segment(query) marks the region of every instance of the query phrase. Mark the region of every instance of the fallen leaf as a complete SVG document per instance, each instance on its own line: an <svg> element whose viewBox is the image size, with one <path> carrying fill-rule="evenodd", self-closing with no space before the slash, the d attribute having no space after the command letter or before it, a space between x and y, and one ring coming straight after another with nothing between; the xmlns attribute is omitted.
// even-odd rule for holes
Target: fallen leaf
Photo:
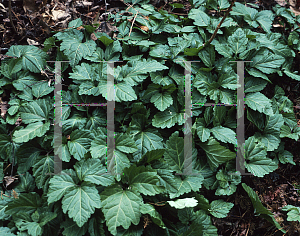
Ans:
<svg viewBox="0 0 300 236"><path fill-rule="evenodd" d="M71 14L66 13L65 11L59 10L51 10L52 14L52 20L56 21L62 19L63 19L69 16Z"/></svg>
<svg viewBox="0 0 300 236"><path fill-rule="evenodd" d="M39 43L31 39L27 38L27 41L29 45L41 45Z"/></svg>
<svg viewBox="0 0 300 236"><path fill-rule="evenodd" d="M5 175L4 180L6 183L6 187L12 183L15 181L13 180L19 179L13 176L6 176Z"/></svg>
<svg viewBox="0 0 300 236"><path fill-rule="evenodd" d="M140 28L145 31L147 32L149 29L147 26L141 26Z"/></svg>

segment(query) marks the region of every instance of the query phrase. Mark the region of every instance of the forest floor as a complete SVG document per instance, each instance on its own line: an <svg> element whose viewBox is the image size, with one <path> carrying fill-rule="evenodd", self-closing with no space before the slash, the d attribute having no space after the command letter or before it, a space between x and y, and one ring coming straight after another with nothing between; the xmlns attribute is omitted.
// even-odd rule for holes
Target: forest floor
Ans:
<svg viewBox="0 0 300 236"><path fill-rule="evenodd" d="M0 51L0 59L4 58L6 53L10 46L15 45L35 45L42 48L45 39L53 35L53 31L58 31L66 28L69 21L77 18L81 18L84 24L100 23L104 23L105 12L109 12L113 13L131 6L122 0L107 0L107 6L103 0L95 0L91 1L85 0L11 0L11 11L9 8L9 0L2 0L0 4L0 37L2 37ZM254 189L265 207L274 213L276 219L287 232L287 235L300 235L300 223L295 223L287 222L280 210L284 206L288 204L300 207L300 140L294 141L289 139L285 144L285 149L293 154L296 165L288 164L279 164L279 168L273 173L262 178L251 176L244 176L242 181ZM241 236L258 235L283 235L267 221L259 217L254 216L251 202L245 200L246 196L242 188L238 188L235 194L231 195L227 200L235 203L232 213L227 217L213 222L218 229L218 235L237 235ZM276 84L285 89L285 94L294 103L295 109L295 116L300 126L300 83L296 81L288 83L279 79L263 91L272 94ZM158 9L163 9L169 12L180 15L187 15L191 8L191 4L186 0L166 0L167 2L156 0L150 2ZM268 0L260 0L258 1L245 1L248 3L255 3L263 9L268 10L277 3L284 7L290 8L296 15L300 14L300 0L290 0L288 5L285 0L270 1ZM116 38L116 33L111 33L116 29L111 21L108 21L108 28L100 29ZM184 8L173 10L169 3L176 3L183 3Z"/></svg>

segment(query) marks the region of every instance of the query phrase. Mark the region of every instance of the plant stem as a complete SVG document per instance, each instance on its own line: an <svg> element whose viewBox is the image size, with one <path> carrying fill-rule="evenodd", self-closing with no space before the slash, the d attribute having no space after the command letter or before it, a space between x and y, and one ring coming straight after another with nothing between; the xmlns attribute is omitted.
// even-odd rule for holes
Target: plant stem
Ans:
<svg viewBox="0 0 300 236"><path fill-rule="evenodd" d="M231 10L236 0L232 0L231 4L226 13L220 22L217 26L217 27L214 32L210 39L204 44L203 48L210 44L215 37L217 33L217 32L226 18L229 14L229 13Z"/></svg>

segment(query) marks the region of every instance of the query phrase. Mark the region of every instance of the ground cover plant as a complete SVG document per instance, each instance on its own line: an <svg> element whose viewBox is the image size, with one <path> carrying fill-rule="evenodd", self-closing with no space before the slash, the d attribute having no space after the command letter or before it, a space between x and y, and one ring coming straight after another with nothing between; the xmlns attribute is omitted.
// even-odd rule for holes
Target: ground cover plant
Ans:
<svg viewBox="0 0 300 236"><path fill-rule="evenodd" d="M43 49L30 45L15 45L10 47L1 63L0 92L3 99L1 110L0 139L1 177L3 184L0 201L1 235L218 235L217 219L226 218L237 202L227 200L238 191L245 193L255 215L270 222L274 226L267 230L272 234L283 235L287 231L271 211L264 206L255 191L243 181L241 174L236 171L236 108L228 106L200 106L205 103L236 104L237 76L236 64L229 61L253 61L245 64L245 123L248 128L245 133L245 169L257 177L269 176L282 164L298 165L293 161L293 154L285 149L285 144L291 140L299 140L300 128L295 117L294 105L281 87L275 84L277 80L300 81L296 59L300 49L299 30L300 16L295 17L290 10L276 6L271 10L263 10L237 2L230 2L226 0L190 0L192 8L186 17L155 9L147 0L126 3L135 5L110 16L118 28L117 37L113 38L107 34L96 30L99 25L84 25L80 18L70 21L66 30L56 32L45 41ZM106 107L84 106L62 106L62 144L59 150L62 159L63 175L54 175L54 148L54 64L46 61L71 61L62 65L62 103L90 104L107 102L107 63L102 61L116 61L114 71L115 115L115 172L122 175L98 175L106 171L107 130ZM191 64L192 96L192 164L194 175L175 175L184 171L184 161L185 65L184 61L198 61ZM300 222L300 207L287 204L282 209L287 221ZM285 34L273 26L274 22L285 25ZM183 7L179 4L172 4L173 9ZM214 196L206 196L207 190ZM209 14L214 9L215 15Z"/></svg>

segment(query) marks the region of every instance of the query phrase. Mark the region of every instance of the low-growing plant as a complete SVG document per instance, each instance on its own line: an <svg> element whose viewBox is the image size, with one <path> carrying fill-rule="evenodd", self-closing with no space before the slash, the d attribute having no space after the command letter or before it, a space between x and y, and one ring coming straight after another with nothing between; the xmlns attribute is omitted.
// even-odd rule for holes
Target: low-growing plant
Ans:
<svg viewBox="0 0 300 236"><path fill-rule="evenodd" d="M157 11L147 0L131 3L135 6L111 15L118 29L117 38L113 38L91 26L83 25L81 19L72 20L66 29L45 40L43 50L36 47L19 45L10 47L5 58L1 63L0 92L10 106L1 119L0 130L0 149L1 167L13 163L10 176L19 174L19 180L12 181L11 188L15 191L13 197L7 189L0 200L1 235L147 235L218 235L217 228L212 222L212 218L225 218L235 204L225 200L235 192L242 180L241 174L236 171L236 108L228 106L200 106L205 103L236 104L237 74L236 64L229 61L253 61L245 64L245 123L252 128L245 133L245 169L255 176L262 177L276 171L279 163L295 165L292 154L284 149L285 140L298 140L300 133L293 110L293 103L285 94L283 89L272 83L278 79L291 79L300 81L294 59L300 48L299 31L300 16L295 17L290 10L276 7L272 10L259 10L236 2L211 41L207 43L214 33L223 16L221 11L231 6L227 0L190 0L192 7L187 17L179 16L163 10ZM114 168L116 175L99 175L106 172L107 138L107 107L93 106L62 106L62 144L58 150L61 154L63 171L61 175L54 175L54 141L54 65L46 61L70 61L62 64L62 103L90 104L107 102L107 61L116 61L114 71L115 117L115 135ZM199 61L191 63L192 97L192 167L195 175L175 175L184 171L185 75L185 61ZM243 188L252 202L255 214L269 221L285 233L270 211L263 206L255 192L243 182ZM272 27L275 17L287 22L288 35L277 32L277 28ZM215 190L215 200L210 201L202 194L204 189ZM289 217L298 210L295 206L287 206ZM267 96L263 91L271 85L274 94ZM217 13L214 17L207 12L213 8ZM10 175L2 171L2 177Z"/></svg>

